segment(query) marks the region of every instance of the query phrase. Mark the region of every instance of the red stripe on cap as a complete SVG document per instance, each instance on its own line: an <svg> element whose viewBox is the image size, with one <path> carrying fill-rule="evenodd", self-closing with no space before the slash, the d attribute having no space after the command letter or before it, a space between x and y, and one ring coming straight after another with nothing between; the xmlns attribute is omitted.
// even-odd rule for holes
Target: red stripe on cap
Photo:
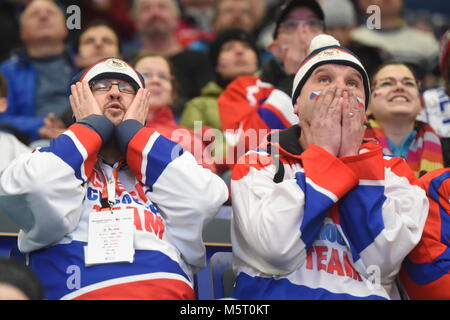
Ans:
<svg viewBox="0 0 450 320"><path fill-rule="evenodd" d="M324 50L322 50L318 52L317 53L306 60L303 61L303 62L297 70L296 73L297 74L302 67L312 59L315 57ZM331 49L335 49L339 51L341 51L350 55L356 58L353 54L346 50L344 50L340 48L332 46L333 47L326 48L328 47L324 47L324 48Z"/></svg>

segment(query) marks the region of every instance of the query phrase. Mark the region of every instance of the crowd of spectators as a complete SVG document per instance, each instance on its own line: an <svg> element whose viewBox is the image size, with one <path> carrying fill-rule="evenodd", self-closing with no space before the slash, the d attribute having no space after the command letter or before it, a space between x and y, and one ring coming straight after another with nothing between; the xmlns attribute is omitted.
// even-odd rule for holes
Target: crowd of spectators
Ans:
<svg viewBox="0 0 450 320"><path fill-rule="evenodd" d="M0 26L3 31L3 39L0 43L0 145L4 151L0 159L0 172L19 155L40 147L47 147L77 120L69 101L71 78L107 57L121 58L140 73L150 94L145 126L178 143L193 155L198 164L224 179L229 189L227 204L233 204L231 185L233 171L242 155L267 142L268 133L275 130L285 130L302 123L300 109L320 95L321 91L293 100L300 76L307 80L312 74L301 74L311 61L311 41L321 34L328 34L338 41L335 47L355 55L368 78L364 104L366 108L364 141L374 141L382 147L383 155L404 158L417 179L425 175L420 186L431 189L430 180L443 176L450 164L450 4L430 1L426 3L403 0L116 0L77 1L78 11L66 11L73 3L69 0L5 0L0 3ZM417 281L409 268L401 273L412 296L416 295ZM408 258L411 264L420 264L421 248L430 240L425 238ZM81 28L70 29L66 21L79 18ZM435 211L439 212L440 199L435 200ZM317 80L322 84L333 81L324 78ZM426 233L432 228L422 220ZM259 193L259 189L250 187L249 192ZM240 209L244 215L250 210Z"/></svg>

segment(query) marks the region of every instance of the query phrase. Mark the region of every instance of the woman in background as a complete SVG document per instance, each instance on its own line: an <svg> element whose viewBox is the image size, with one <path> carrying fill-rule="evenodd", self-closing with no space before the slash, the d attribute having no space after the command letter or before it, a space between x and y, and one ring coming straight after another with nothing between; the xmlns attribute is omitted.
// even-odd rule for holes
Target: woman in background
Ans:
<svg viewBox="0 0 450 320"><path fill-rule="evenodd" d="M428 124L416 120L417 115L422 111L422 105L418 81L412 70L402 62L387 62L379 67L373 74L371 83L372 93L368 110L369 118L365 138L375 138L382 146L384 155L398 156L404 158L418 177L432 170L443 167L443 156L440 138Z"/></svg>
<svg viewBox="0 0 450 320"><path fill-rule="evenodd" d="M193 131L181 126L176 123L171 107L176 99L176 80L174 77L174 69L170 62L165 58L161 56L149 54L145 54L136 58L135 62L133 65L138 72L144 77L146 86L151 92L149 112L147 119L146 126L154 129L167 138L181 144L182 147L192 153L199 164L215 173L217 172L216 167L213 161L205 148L206 147L200 136L195 134Z"/></svg>

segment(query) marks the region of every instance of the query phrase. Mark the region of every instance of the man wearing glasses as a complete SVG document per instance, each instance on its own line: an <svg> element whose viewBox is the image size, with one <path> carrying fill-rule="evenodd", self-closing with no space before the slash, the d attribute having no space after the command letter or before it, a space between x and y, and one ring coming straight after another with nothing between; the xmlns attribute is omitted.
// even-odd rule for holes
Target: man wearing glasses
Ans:
<svg viewBox="0 0 450 320"><path fill-rule="evenodd" d="M229 196L224 182L210 171L199 166L191 153L183 151L179 145L165 138L155 131L144 126L148 111L150 94L141 75L121 59L109 58L98 62L72 79L70 101L77 122L46 147L21 157L4 170L0 178L0 205L21 229L18 241L18 250L27 255L27 263L44 284L46 299L194 299L193 274L204 266L205 250L202 240L202 228Z"/></svg>
<svg viewBox="0 0 450 320"><path fill-rule="evenodd" d="M276 20L276 25L274 33L274 42L270 48L273 54L282 61L284 72L288 75L293 75L298 69L302 60L306 57L310 42L313 37L325 31L324 16L323 10L315 0L292 0L287 2L281 9Z"/></svg>

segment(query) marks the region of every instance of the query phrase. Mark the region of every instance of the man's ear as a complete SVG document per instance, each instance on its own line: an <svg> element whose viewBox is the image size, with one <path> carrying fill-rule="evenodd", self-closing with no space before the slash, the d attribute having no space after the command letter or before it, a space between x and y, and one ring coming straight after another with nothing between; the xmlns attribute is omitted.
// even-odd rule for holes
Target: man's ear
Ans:
<svg viewBox="0 0 450 320"><path fill-rule="evenodd" d="M0 97L0 113L2 113L6 112L8 105L7 98L5 97Z"/></svg>

